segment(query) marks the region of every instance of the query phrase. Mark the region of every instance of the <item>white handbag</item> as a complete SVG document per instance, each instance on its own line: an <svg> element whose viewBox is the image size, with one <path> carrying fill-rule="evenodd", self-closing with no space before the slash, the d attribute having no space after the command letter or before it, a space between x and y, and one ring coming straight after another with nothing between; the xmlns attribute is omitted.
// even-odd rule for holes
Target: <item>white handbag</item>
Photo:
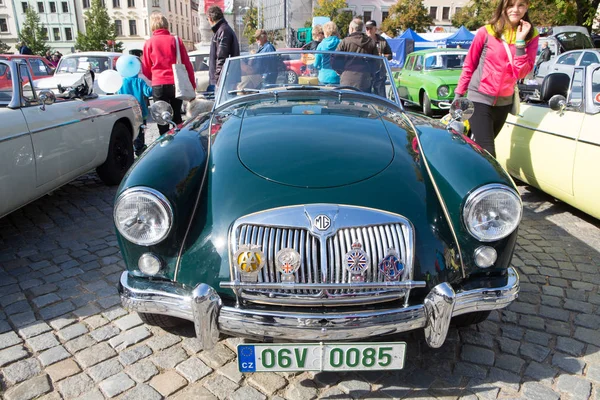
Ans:
<svg viewBox="0 0 600 400"><path fill-rule="evenodd" d="M174 78L175 90L175 96L177 99L190 101L189 100L195 99L196 95L195 91L189 79L189 76L185 65L181 63L181 59L179 43L178 37L174 35L175 41L176 50L177 58L176 63L172 66Z"/></svg>
<svg viewBox="0 0 600 400"><path fill-rule="evenodd" d="M515 85L514 90L512 107L510 113L517 116L520 115L520 101L521 103L520 95L518 87L518 85ZM507 43L503 41L504 46L506 51L512 68L514 69L513 58Z"/></svg>

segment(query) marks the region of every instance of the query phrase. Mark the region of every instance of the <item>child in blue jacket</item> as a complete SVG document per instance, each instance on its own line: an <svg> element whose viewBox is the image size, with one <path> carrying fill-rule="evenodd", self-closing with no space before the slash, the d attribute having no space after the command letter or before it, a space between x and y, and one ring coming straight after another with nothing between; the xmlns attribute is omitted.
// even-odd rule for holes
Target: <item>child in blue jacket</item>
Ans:
<svg viewBox="0 0 600 400"><path fill-rule="evenodd" d="M147 100L152 94L152 89L143 79L138 76L131 77L124 77L122 86L118 92L118 94L129 94L134 96L138 101L141 107L143 119L143 123L145 126L148 113ZM138 135L134 142L134 148L136 156L139 156L146 150L144 130L141 126Z"/></svg>

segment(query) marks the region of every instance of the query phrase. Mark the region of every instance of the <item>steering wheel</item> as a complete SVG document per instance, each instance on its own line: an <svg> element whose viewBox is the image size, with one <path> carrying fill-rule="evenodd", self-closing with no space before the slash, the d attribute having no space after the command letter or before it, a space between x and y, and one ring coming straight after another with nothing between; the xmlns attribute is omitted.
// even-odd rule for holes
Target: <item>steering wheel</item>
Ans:
<svg viewBox="0 0 600 400"><path fill-rule="evenodd" d="M353 86L347 85L343 85L341 86L337 86L332 88L332 90L338 90L345 89L352 90L360 92L362 92L363 91Z"/></svg>

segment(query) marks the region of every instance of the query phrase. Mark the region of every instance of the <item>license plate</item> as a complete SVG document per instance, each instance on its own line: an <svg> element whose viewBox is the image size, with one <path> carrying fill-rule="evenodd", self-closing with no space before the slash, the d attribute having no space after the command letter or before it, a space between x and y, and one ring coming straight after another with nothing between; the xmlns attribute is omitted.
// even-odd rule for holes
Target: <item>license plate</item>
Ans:
<svg viewBox="0 0 600 400"><path fill-rule="evenodd" d="M406 343L402 342L388 343L334 343L312 344L241 344L237 346L239 372L280 371L333 371L356 370L395 370L403 368L405 359Z"/></svg>

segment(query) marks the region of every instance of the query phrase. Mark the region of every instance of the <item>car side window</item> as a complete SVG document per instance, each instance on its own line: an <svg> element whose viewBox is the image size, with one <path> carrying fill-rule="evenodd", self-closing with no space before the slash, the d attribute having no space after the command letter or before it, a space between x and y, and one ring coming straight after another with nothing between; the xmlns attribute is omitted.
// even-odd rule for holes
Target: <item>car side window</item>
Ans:
<svg viewBox="0 0 600 400"><path fill-rule="evenodd" d="M593 101L595 105L600 105L600 69L597 69L593 72L592 77L592 95Z"/></svg>
<svg viewBox="0 0 600 400"><path fill-rule="evenodd" d="M12 94L13 88L11 76L9 67L7 64L0 62L0 107L7 106L12 99Z"/></svg>
<svg viewBox="0 0 600 400"><path fill-rule="evenodd" d="M581 54L581 52L572 52L574 53L565 54L558 58L557 63L557 64L568 65L576 65L577 61Z"/></svg>
<svg viewBox="0 0 600 400"><path fill-rule="evenodd" d="M26 63L23 62L19 64L19 70L21 81L21 85L23 89L23 97L26 102L31 102L36 100L36 96L34 91L32 87L32 80L29 69Z"/></svg>
<svg viewBox="0 0 600 400"><path fill-rule="evenodd" d="M46 76L50 75L49 71L47 67L41 60L37 59L29 59L29 64L31 68L31 70L34 76Z"/></svg>
<svg viewBox="0 0 600 400"><path fill-rule="evenodd" d="M408 70L408 71L412 70L414 62L414 57L409 57L409 58L406 63L404 69Z"/></svg>
<svg viewBox="0 0 600 400"><path fill-rule="evenodd" d="M423 68L423 56L419 56L417 57L416 57L414 69L416 71L421 71Z"/></svg>
<svg viewBox="0 0 600 400"><path fill-rule="evenodd" d="M599 63L600 61L598 57L595 52L584 52L584 54L579 64L581 66L587 66L594 63Z"/></svg>
<svg viewBox="0 0 600 400"><path fill-rule="evenodd" d="M568 102L572 107L576 108L581 106L583 98L583 82L584 70L578 68L574 71L571 83L571 89L568 98Z"/></svg>

